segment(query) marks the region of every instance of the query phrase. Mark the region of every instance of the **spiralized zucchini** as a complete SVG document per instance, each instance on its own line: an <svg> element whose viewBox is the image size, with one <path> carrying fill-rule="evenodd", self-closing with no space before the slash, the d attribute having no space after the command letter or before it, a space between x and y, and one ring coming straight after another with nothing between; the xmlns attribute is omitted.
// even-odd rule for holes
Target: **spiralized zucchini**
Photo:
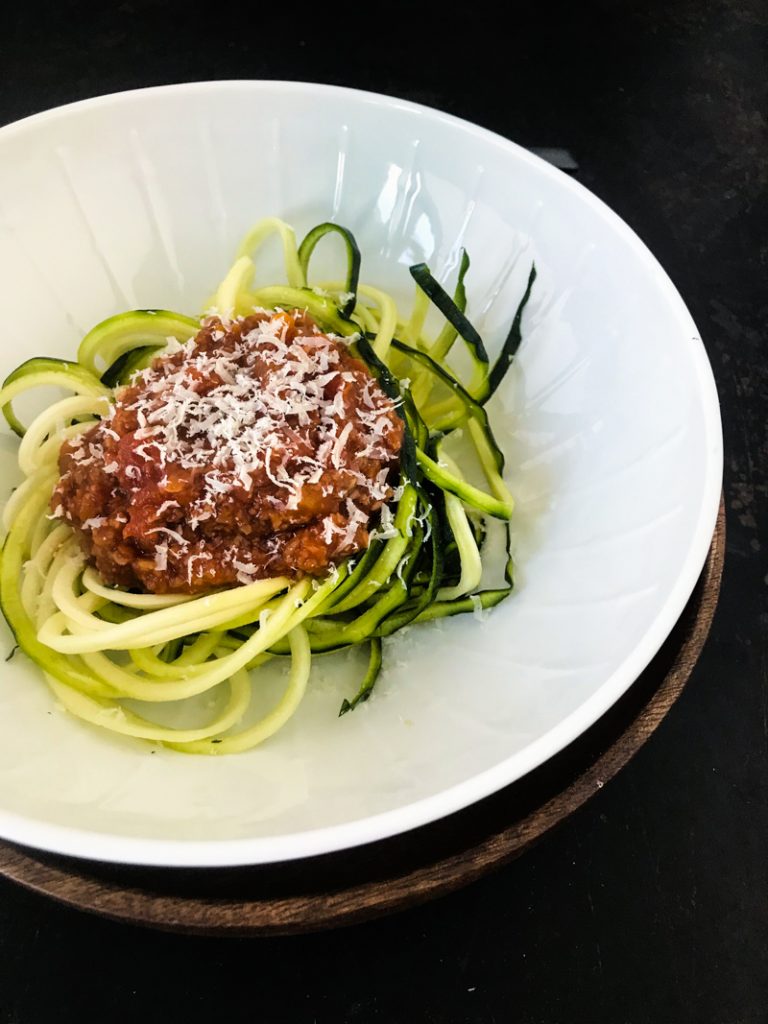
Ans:
<svg viewBox="0 0 768 1024"><path fill-rule="evenodd" d="M104 584L86 561L72 529L48 515L61 444L106 415L116 390L161 353L171 337L183 342L197 334L201 320L166 311L140 310L113 316L96 326L81 342L76 363L48 358L31 359L9 374L0 392L0 407L10 427L22 438L17 461L25 478L5 506L0 581L1 608L21 650L41 668L59 703L76 717L109 730L190 753L221 754L247 750L274 734L297 709L309 680L312 654L368 644L369 664L357 693L342 701L341 715L369 697L382 667L382 639L411 624L495 606L512 591L508 528L502 581L497 588L482 589L483 549L489 518L508 523L514 503L503 479L504 461L483 406L501 381L521 341L521 319L536 275L534 267L499 358L491 366L483 340L465 316L468 257L463 254L453 299L422 264L410 269L417 286L412 315L404 320L391 296L360 281L360 253L351 232L332 223L317 225L299 245L290 225L271 217L252 228L209 305L225 316L247 315L255 308L306 309L324 330L344 337L396 404L405 426L397 499L391 503L386 530L374 531L367 551L337 566L324 580L272 578L199 596L139 594ZM164 704L187 701L224 688L208 722L192 727L165 726L133 711L127 703ZM275 706L253 724L242 726L262 662L274 657L290 658L287 684ZM345 279L310 288L308 276L313 250L329 232L341 235L348 256ZM264 241L274 234L282 241L287 284L256 285L254 257ZM25 429L12 404L26 390L53 384L73 394L48 407ZM486 486L470 483L446 447L457 430L469 441ZM465 386L449 361L460 338L472 370ZM424 326L431 303L445 320L437 336L428 337Z"/></svg>

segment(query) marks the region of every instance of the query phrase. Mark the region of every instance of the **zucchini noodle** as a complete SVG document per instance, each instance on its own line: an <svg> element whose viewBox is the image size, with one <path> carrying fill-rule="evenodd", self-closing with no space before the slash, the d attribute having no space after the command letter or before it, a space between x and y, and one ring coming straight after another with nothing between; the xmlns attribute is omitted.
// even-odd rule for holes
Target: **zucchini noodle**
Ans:
<svg viewBox="0 0 768 1024"><path fill-rule="evenodd" d="M222 318L248 315L255 309L307 311L322 330L346 338L354 355L363 360L404 421L399 485L372 531L368 549L334 567L323 579L274 577L198 595L142 593L107 585L87 562L72 528L49 514L62 443L89 429L110 411L116 391L174 342L184 343L198 334L202 319L169 311L139 310L116 315L95 326L80 343L76 362L38 357L23 363L7 377L0 392L0 407L11 429L21 437L17 460L24 479L5 505L0 573L0 604L18 645L42 670L61 707L92 725L189 753L221 754L245 751L271 737L295 713L310 679L312 655L360 645L368 646L368 664L356 695L342 701L340 715L369 698L382 667L382 639L410 624L493 607L513 589L508 524L514 503L503 479L504 459L493 435L484 405L500 383L520 344L522 315L537 273L534 268L499 356L491 365L483 340L467 318L465 282L470 260L463 253L452 298L421 263L410 270L417 287L411 313L403 318L392 296L360 280L361 254L350 231L332 223L319 224L298 244L292 226L270 217L249 231L209 305ZM282 695L266 713L244 725L262 664L277 657L291 661ZM311 287L308 273L314 249L328 233L341 236L348 264L344 278ZM22 393L38 387L60 387L70 395L52 403L25 428L12 404ZM256 260L263 242L276 234L282 246L286 283L256 283ZM161 724L150 716L153 705L169 705L173 712L207 693L208 721L188 726ZM503 578L495 588L480 589L489 568L482 558L491 520L499 520L506 539L506 554L495 567ZM460 339L472 369L465 385L449 361ZM431 337L425 327L431 306L444 318L439 333ZM451 434L469 439L462 455L448 453ZM467 458L473 461L482 486L467 481ZM129 702L147 705L140 714Z"/></svg>

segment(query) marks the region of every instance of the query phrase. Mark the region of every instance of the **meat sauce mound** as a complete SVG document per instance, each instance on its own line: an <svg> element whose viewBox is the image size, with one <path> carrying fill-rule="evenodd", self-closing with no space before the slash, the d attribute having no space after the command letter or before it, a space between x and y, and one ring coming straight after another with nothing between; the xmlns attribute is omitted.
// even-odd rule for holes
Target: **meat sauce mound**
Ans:
<svg viewBox="0 0 768 1024"><path fill-rule="evenodd" d="M273 576L322 576L338 561L368 546L372 515L392 498L403 433L402 420L365 365L342 342L321 332L308 314L260 312L230 321L208 318L195 338L155 361L118 392L109 416L62 446L59 461L60 479L52 496L51 512L73 527L90 562L106 582L155 593L196 593Z"/></svg>

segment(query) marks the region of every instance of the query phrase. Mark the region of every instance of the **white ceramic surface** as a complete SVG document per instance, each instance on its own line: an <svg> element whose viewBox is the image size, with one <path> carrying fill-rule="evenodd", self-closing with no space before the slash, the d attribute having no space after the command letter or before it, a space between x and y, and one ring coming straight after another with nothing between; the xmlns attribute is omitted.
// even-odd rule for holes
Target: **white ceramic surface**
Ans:
<svg viewBox="0 0 768 1024"><path fill-rule="evenodd" d="M621 220L577 183L510 142L441 113L396 100L340 89L288 83L233 82L186 85L110 96L41 114L0 130L0 304L3 314L0 372L33 354L72 356L82 332L107 315L136 306L198 311L229 263L241 234L259 217L278 213L301 231L330 218L353 229L362 248L364 278L409 297L408 264L425 259L444 281L465 244L472 257L469 313L497 346L534 257L540 273L524 324L525 346L493 408L518 505L513 527L519 584L513 596L482 622L470 616L410 631L386 644L386 672L371 702L339 721L337 707L352 685L349 656L319 660L309 695L296 717L276 738L249 754L216 759L190 757L107 735L67 717L55 704L36 669L19 656L0 668L0 836L50 850L115 861L165 865L215 865L275 861L337 849L400 832L456 810L522 776L575 738L624 692L658 649L683 608L703 563L715 522L722 468L719 411L712 375L695 325L660 265ZM13 484L15 440L3 431L0 447L1 485ZM3 623L0 652L13 646ZM274 277L267 259L261 280Z"/></svg>

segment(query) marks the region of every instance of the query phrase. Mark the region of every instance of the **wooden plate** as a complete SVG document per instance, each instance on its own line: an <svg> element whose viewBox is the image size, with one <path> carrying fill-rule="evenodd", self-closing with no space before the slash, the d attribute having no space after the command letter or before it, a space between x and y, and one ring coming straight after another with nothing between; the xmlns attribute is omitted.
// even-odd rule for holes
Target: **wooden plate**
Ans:
<svg viewBox="0 0 768 1024"><path fill-rule="evenodd" d="M154 869L107 865L49 855L0 842L0 874L69 905L117 919L168 930L217 935L263 935L302 932L349 924L392 912L454 890L513 859L580 807L627 763L658 726L684 688L708 635L719 593L725 549L725 517L722 499L715 532L705 567L682 616L656 657L622 699L573 744L535 771L500 792L444 820L365 847L284 864L230 869Z"/></svg>

